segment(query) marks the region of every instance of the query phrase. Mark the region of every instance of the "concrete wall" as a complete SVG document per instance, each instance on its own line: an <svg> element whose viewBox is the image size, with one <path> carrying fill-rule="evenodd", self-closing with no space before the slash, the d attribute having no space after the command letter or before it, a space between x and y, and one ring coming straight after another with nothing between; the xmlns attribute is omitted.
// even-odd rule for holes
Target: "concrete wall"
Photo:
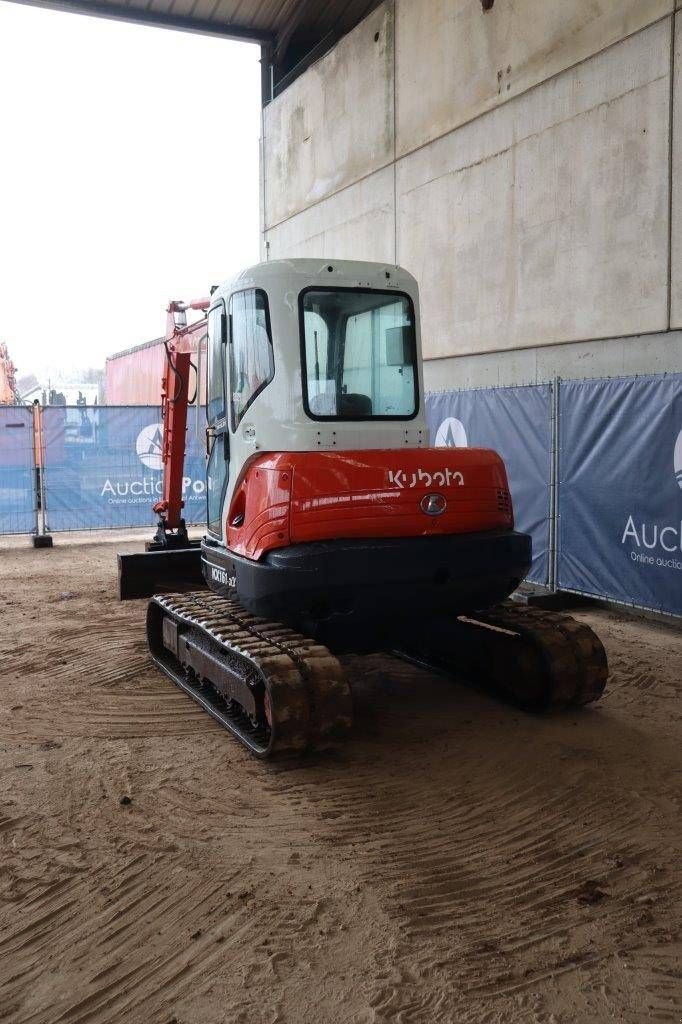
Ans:
<svg viewBox="0 0 682 1024"><path fill-rule="evenodd" d="M488 353L429 360L424 365L425 389L432 391L548 382L556 375L565 379L638 375L652 373L682 373L682 331L667 331L656 334L534 347L496 353L492 355Z"/></svg>
<svg viewBox="0 0 682 1024"><path fill-rule="evenodd" d="M309 257L364 259L395 263L395 230L394 175L392 167L387 167L363 179L350 185L316 205L310 207L269 229L266 234L268 249L267 255L271 258L292 257Z"/></svg>
<svg viewBox="0 0 682 1024"><path fill-rule="evenodd" d="M483 13L480 0L403 0L396 5L397 18L399 85L396 107L399 156L436 138L594 55L670 13L672 0L497 0L490 12Z"/></svg>
<svg viewBox="0 0 682 1024"><path fill-rule="evenodd" d="M565 376L614 372L651 357L651 369L673 369L679 337L666 332L682 325L682 103L678 87L682 64L682 16L674 16L674 0L499 0L485 13L479 0L388 0L263 111L263 256L353 257L399 262L415 273L420 283L427 382L436 385L509 383L523 370L526 381L558 372Z"/></svg>
<svg viewBox="0 0 682 1024"><path fill-rule="evenodd" d="M300 77L264 111L265 212L267 226L273 226L391 162L394 157L394 45L392 4L385 4L369 16L358 29L342 39L330 53Z"/></svg>
<svg viewBox="0 0 682 1024"><path fill-rule="evenodd" d="M672 153L671 260L672 265L671 296L671 326L682 327L682 146L682 12L674 17L674 81L672 111ZM682 9L682 2L678 2L678 10Z"/></svg>

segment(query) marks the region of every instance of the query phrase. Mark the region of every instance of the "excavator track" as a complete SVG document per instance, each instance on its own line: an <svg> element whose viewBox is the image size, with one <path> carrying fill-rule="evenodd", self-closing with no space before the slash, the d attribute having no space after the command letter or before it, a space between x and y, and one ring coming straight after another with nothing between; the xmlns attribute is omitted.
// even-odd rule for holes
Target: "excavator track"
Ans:
<svg viewBox="0 0 682 1024"><path fill-rule="evenodd" d="M147 615L147 633L151 657L157 666L260 759L296 755L306 750L328 746L347 732L352 722L351 694L338 661L328 649L286 627L249 614L236 601L203 591L180 594L157 595L150 600Z"/></svg>
<svg viewBox="0 0 682 1024"><path fill-rule="evenodd" d="M297 755L306 750L328 746L344 736L352 724L352 698L340 664L327 648L281 624L250 615L237 601L204 591L154 596L148 605L147 630L151 657L161 670L259 758ZM563 613L517 607L510 602L484 611L415 626L415 641L392 653L415 664L468 679L480 689L492 690L528 711L555 711L590 704L603 694L608 675L607 657L599 638L588 626Z"/></svg>
<svg viewBox="0 0 682 1024"><path fill-rule="evenodd" d="M521 608L509 602L491 609L428 625L420 634L416 642L394 652L398 656L426 667L443 671L468 679L481 688L492 689L525 710L534 712L553 711L586 705L599 699L604 691L608 675L607 657L600 640L589 627L566 614L536 609Z"/></svg>

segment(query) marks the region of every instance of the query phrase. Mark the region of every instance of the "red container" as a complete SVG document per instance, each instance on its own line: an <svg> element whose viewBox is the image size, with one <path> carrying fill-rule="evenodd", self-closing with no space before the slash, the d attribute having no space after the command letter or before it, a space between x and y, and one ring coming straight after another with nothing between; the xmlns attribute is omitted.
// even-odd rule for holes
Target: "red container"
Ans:
<svg viewBox="0 0 682 1024"><path fill-rule="evenodd" d="M166 360L163 338L154 340L107 357L105 395L107 405L161 405L161 384ZM202 379L200 394L201 402L205 401L205 343L200 358L200 371ZM191 398L195 392L196 375L192 369L189 390ZM197 353L192 355L192 362L197 365Z"/></svg>

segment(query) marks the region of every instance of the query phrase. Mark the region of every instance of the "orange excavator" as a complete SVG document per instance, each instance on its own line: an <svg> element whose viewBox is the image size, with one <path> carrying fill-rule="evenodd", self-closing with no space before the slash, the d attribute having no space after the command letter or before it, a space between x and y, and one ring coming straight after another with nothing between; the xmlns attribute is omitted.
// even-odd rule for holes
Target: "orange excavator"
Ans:
<svg viewBox="0 0 682 1024"><path fill-rule="evenodd" d="M530 569L531 538L516 531L505 466L496 452L479 448L430 447L424 408L418 290L414 278L398 266L357 262L300 259L269 262L249 269L199 303L171 304L163 392L164 495L155 507L160 526L146 553L119 556L120 597L148 596L147 633L152 661L172 680L259 758L290 755L334 742L352 726L352 694L338 656L346 652L387 651L488 688L528 710L554 710L588 704L602 695L608 672L603 646L590 628L567 615L516 606L507 600ZM206 462L207 506L205 536L191 542L182 519L182 476L192 348L207 331ZM179 318L191 307L207 314L190 328Z"/></svg>
<svg viewBox="0 0 682 1024"><path fill-rule="evenodd" d="M19 404L19 396L16 385L15 367L9 356L6 343L0 343L0 405L12 405Z"/></svg>

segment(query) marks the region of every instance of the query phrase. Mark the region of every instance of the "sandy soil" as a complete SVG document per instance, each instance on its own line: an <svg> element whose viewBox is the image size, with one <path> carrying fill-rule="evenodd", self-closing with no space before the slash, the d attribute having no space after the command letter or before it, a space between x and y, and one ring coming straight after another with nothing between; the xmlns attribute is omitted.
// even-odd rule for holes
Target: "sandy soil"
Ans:
<svg viewBox="0 0 682 1024"><path fill-rule="evenodd" d="M672 628L599 610L579 614L601 633L613 670L608 695L594 710L547 719L527 717L455 682L382 657L346 660L357 703L357 729L342 750L278 768L258 763L146 661L143 602L116 603L114 545L68 546L61 540L53 551L0 547L0 773L0 1020L29 1024L128 1022L179 1024L343 1024L396 1021L428 1024L677 1021L682 1020L681 845L682 636Z"/></svg>

